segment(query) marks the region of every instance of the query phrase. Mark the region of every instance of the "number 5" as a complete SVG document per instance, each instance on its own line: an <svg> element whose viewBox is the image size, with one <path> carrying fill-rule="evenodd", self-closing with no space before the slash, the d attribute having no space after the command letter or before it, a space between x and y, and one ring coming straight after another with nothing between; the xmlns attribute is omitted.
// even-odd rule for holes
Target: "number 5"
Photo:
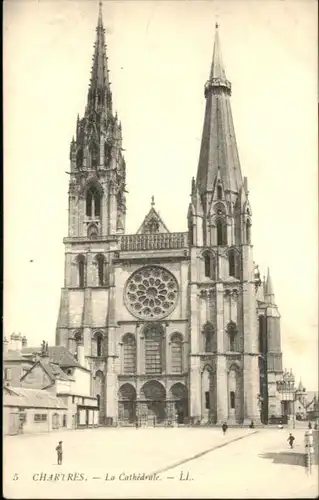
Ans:
<svg viewBox="0 0 319 500"><path fill-rule="evenodd" d="M13 481L17 481L19 478L18 474L16 472L13 476Z"/></svg>

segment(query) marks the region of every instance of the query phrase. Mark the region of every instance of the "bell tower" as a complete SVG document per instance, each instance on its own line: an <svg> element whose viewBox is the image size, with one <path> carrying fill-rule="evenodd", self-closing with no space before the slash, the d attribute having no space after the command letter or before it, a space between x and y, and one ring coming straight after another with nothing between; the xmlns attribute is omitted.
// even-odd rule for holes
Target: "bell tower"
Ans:
<svg viewBox="0 0 319 500"><path fill-rule="evenodd" d="M109 80L108 59L106 54L105 35L102 16L102 3L100 2L91 74L85 110L82 119L78 116L76 126L76 133L70 144L70 161L68 201L68 234L64 240L65 248L65 273L56 332L56 345L63 345L76 355L92 373L91 395L97 396L100 402L100 415L102 423L108 417L115 417L117 355L115 345L115 302L113 280L113 261L118 249L119 237L125 230L126 201L125 197L126 169L122 146L122 129L117 114L113 112L111 85Z"/></svg>
<svg viewBox="0 0 319 500"><path fill-rule="evenodd" d="M256 292L251 234L252 214L248 196L247 179L242 177L230 102L231 82L227 79L220 46L219 28L216 23L215 39L212 63L209 78L204 87L206 105L197 176L192 182L188 221L191 261L189 281L191 299L189 316L191 341L190 374L190 412L194 419L204 418L217 423L227 421L231 424L254 421L259 422L258 397L259 391L258 340L256 314Z"/></svg>

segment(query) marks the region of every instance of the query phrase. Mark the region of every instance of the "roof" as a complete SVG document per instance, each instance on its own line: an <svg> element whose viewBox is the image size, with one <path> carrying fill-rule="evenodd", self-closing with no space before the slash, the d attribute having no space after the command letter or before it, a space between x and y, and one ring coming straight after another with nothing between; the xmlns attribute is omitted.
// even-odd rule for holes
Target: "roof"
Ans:
<svg viewBox="0 0 319 500"><path fill-rule="evenodd" d="M74 367L80 367L85 368L80 365L76 359L68 350L65 346L52 346L48 348L49 352L49 356L50 362L58 365L63 368ZM36 347L27 347L22 349L22 355L26 355L31 354L40 349Z"/></svg>
<svg viewBox="0 0 319 500"><path fill-rule="evenodd" d="M57 379L69 381L69 377L63 372L59 365L50 362L48 363L43 363L40 359L39 363L53 380Z"/></svg>
<svg viewBox="0 0 319 500"><path fill-rule="evenodd" d="M16 350L9 350L8 352L4 353L3 358L4 361L21 361L30 362L30 359L27 358L22 355L20 351Z"/></svg>
<svg viewBox="0 0 319 500"><path fill-rule="evenodd" d="M6 406L32 407L35 408L48 408L67 409L67 406L62 399L58 398L47 391L38 389L32 389L21 387L13 387L5 387L4 390L3 405Z"/></svg>

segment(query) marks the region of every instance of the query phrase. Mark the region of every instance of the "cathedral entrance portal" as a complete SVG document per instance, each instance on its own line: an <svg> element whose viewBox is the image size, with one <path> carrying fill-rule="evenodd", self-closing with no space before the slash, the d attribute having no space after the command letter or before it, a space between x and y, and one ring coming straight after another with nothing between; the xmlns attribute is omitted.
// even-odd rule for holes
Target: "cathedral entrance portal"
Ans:
<svg viewBox="0 0 319 500"><path fill-rule="evenodd" d="M119 393L119 419L121 423L131 424L135 423L136 417L136 390L131 384L127 383L120 388Z"/></svg>
<svg viewBox="0 0 319 500"><path fill-rule="evenodd" d="M187 389L184 384L179 383L175 383L172 387L170 391L172 400L174 401L175 411L176 415L175 416L178 424L184 424L188 417L188 399L187 395L188 393Z"/></svg>
<svg viewBox="0 0 319 500"><path fill-rule="evenodd" d="M145 424L152 425L162 423L166 420L166 393L165 389L161 383L157 381L149 381L144 384L141 390L140 411L140 415L141 421Z"/></svg>

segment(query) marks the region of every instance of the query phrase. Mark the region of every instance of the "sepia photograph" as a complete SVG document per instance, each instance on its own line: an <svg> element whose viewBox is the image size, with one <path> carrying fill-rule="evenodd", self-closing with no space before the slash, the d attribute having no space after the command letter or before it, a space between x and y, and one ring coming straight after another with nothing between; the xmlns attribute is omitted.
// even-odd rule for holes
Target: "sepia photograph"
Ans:
<svg viewBox="0 0 319 500"><path fill-rule="evenodd" d="M3 496L8 499L217 498L318 498L319 446L318 319L318 8L316 0L3 0L4 239L3 430Z"/></svg>

